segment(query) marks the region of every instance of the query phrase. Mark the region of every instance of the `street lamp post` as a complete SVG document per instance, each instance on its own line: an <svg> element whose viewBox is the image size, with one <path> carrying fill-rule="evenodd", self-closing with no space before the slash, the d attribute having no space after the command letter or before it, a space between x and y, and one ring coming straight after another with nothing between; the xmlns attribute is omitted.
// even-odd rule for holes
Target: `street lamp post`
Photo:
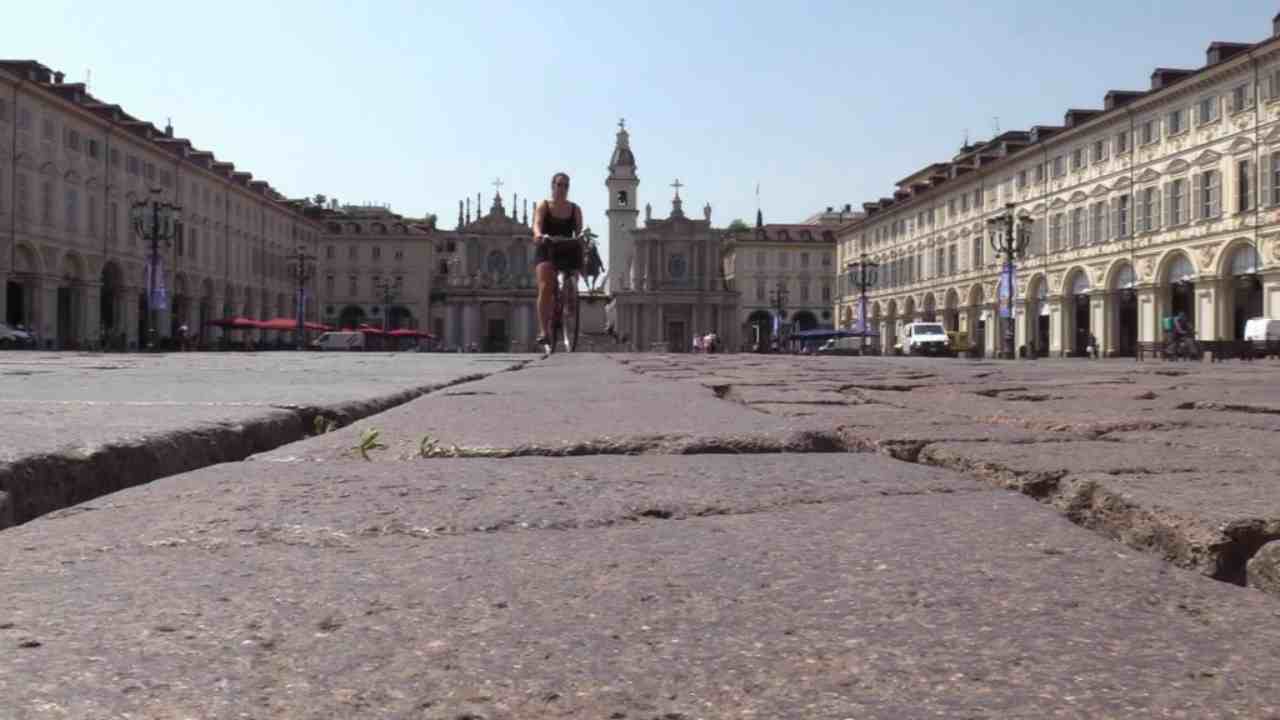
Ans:
<svg viewBox="0 0 1280 720"><path fill-rule="evenodd" d="M778 327L777 336L780 351L781 349L781 342L782 318L788 297L788 292L786 286L783 282L778 282L775 288L770 294L770 303L775 311L775 317Z"/></svg>
<svg viewBox="0 0 1280 720"><path fill-rule="evenodd" d="M390 330L389 325L390 304L398 293L398 287L390 281L384 278L380 278L376 284L375 288L382 302L383 310L383 331L386 332Z"/></svg>
<svg viewBox="0 0 1280 720"><path fill-rule="evenodd" d="M147 330L145 338L139 340L150 348L157 333L155 312L164 309L168 302L161 285L163 276L160 266L160 243L168 247L182 233L181 207L161 200L162 188L152 188L150 198L133 204L130 209L131 224L139 238L150 243L146 272L146 318Z"/></svg>
<svg viewBox="0 0 1280 720"><path fill-rule="evenodd" d="M858 261L850 263L846 266L849 273L849 281L857 286L859 290L859 317L862 324L861 355L866 355L868 321L867 317L866 294L867 289L876 285L879 263L869 260L866 253L861 253Z"/></svg>
<svg viewBox="0 0 1280 720"><path fill-rule="evenodd" d="M1030 239L1033 219L1029 217L1015 217L1015 204L1007 203L1003 215L989 219L987 223L991 246L998 255L1003 253L1005 260L1002 271L1002 282L1006 300L1007 323L1004 327L1002 357L1013 360L1016 356L1014 348L1015 335L1014 316L1014 257L1022 258ZM998 303L1000 291L997 291Z"/></svg>
<svg viewBox="0 0 1280 720"><path fill-rule="evenodd" d="M305 320L306 294L306 283L312 278L315 268L310 263L316 260L316 256L306 253L303 245L298 245L292 258L294 265L294 273L296 285L296 309L297 317L296 340L296 349L302 351L306 349L307 343Z"/></svg>

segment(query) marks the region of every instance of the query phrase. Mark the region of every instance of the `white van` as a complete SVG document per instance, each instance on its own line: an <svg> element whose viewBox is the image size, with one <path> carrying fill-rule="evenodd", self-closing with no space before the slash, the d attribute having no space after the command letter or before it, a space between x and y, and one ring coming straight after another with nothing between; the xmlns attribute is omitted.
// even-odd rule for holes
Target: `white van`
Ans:
<svg viewBox="0 0 1280 720"><path fill-rule="evenodd" d="M1244 331L1244 340L1251 342L1273 342L1280 341L1280 320L1261 317L1247 319Z"/></svg>
<svg viewBox="0 0 1280 720"><path fill-rule="evenodd" d="M900 340L895 349L900 353L910 355L951 355L950 340L941 323L933 322L921 322L919 323L910 323L904 326Z"/></svg>
<svg viewBox="0 0 1280 720"><path fill-rule="evenodd" d="M365 346L365 337L363 332L325 332L312 342L312 346L319 350L362 350Z"/></svg>

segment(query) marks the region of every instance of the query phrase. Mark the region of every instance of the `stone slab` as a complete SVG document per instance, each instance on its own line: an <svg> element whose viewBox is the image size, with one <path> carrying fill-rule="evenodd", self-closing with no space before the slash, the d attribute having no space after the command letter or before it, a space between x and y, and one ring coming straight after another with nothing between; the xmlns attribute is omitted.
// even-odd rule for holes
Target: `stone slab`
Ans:
<svg viewBox="0 0 1280 720"><path fill-rule="evenodd" d="M449 391L422 398L341 430L279 449L265 456L269 459L302 457L333 459L348 456L363 433L376 428L386 449L371 455L372 459L397 461L418 456L425 437L443 449L458 446L462 452L500 454L621 454L651 452L752 452L766 450L803 449L813 441L807 434L812 424L753 411L741 404L718 399L714 391L694 383L670 381L638 374L596 355L555 355L520 371L495 375L456 391ZM839 441L833 431L828 442Z"/></svg>
<svg viewBox="0 0 1280 720"><path fill-rule="evenodd" d="M0 695L16 720L73 717L396 717L499 719L541 717L686 718L773 717L1267 717L1280 711L1273 664L1280 647L1280 606L1268 596L1185 573L1080 529L1040 504L1002 491L972 491L970 482L931 468L909 468L916 481L971 488L963 492L857 496L840 502L774 485L786 498L815 502L679 520L648 516L620 525L558 529L486 528L504 504L555 514L558 500L585 510L596 496L660 498L702 487L717 501L749 501L778 469L749 470L757 458L699 458L693 475L647 470L655 458L471 460L399 465L291 463L222 465L118 493L105 505L59 513L0 534L6 604L0 618ZM456 535L413 531L449 493L445 505L485 507ZM836 455L793 457L795 477L826 478ZM874 456L856 456L873 490L891 461ZM548 477L549 462L570 469Z"/></svg>
<svg viewBox="0 0 1280 720"><path fill-rule="evenodd" d="M299 439L312 432L317 414L344 423L369 415L438 387L504 370L530 360L509 356L366 353L200 353L112 355L99 354L0 352L0 504L0 528L114 490L205 465L239 459Z"/></svg>

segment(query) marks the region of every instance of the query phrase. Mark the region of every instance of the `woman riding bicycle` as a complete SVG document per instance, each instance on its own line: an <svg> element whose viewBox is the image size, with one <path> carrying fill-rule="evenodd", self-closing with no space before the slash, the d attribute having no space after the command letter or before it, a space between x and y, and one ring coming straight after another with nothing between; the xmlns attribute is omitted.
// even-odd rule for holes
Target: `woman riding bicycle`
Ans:
<svg viewBox="0 0 1280 720"><path fill-rule="evenodd" d="M540 202L535 208L533 224L533 239L535 246L535 269L538 286L537 304L541 333L536 342L541 346L548 346L552 341L555 306L554 294L558 273L571 271L580 274L584 260L581 240L576 239L582 229L582 216L579 207L568 200L570 179L566 173L558 172L552 178L551 198ZM576 282L566 282L564 289L564 310L568 315L576 302Z"/></svg>

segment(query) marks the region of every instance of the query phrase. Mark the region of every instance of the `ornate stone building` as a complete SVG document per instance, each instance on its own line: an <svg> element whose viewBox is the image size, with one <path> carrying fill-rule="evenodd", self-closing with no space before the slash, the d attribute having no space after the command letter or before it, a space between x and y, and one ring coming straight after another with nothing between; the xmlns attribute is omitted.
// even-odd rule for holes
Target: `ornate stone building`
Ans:
<svg viewBox="0 0 1280 720"><path fill-rule="evenodd" d="M451 231L437 231L432 238L433 246L438 252L428 273L432 287L431 330L446 348L477 348L483 351L532 352L538 332L536 309L536 280L531 263L533 258L532 229L528 223L528 201L524 205L523 219L518 217L515 197L511 213L507 214L500 192L495 194L487 214L480 214L480 196L476 197L476 212L473 220L468 204L465 215L460 202L457 228Z"/></svg>
<svg viewBox="0 0 1280 720"><path fill-rule="evenodd" d="M82 83L64 83L62 74L34 61L0 61L0 286L0 320L35 328L45 347L75 347L97 342L106 334L136 347L145 327L144 267L149 249L128 224L130 205L157 190L159 197L184 207L185 232L161 254L170 309L157 314L157 332L166 336L183 323L198 331L208 319L238 314L259 318L293 314L294 281L287 258L298 245L314 251L322 226L304 214L304 203L288 201L266 183L180 138L168 127L161 130L90 94Z"/></svg>
<svg viewBox="0 0 1280 720"><path fill-rule="evenodd" d="M637 227L639 177L626 126L620 123L605 185L609 191L609 261L607 270L611 309L618 334L626 339L626 346L634 350L658 349L679 352L689 351L694 336L717 332L725 347L736 348L739 342L738 295L726 285L721 259L725 232L712 227L710 204L703 207L703 219L691 219L684 214L677 179L670 214L666 219L653 219L651 207L646 204L644 227Z"/></svg>
<svg viewBox="0 0 1280 720"><path fill-rule="evenodd" d="M739 294L739 323L743 333L742 340L748 348L762 342L767 346L774 327L775 302L780 290L783 298L783 316L778 320L795 330L807 330L833 327L832 307L835 300L834 287L836 278L834 266L835 244L834 227L821 224L764 224L758 217L757 227L751 230L727 233L724 254L725 275L730 288Z"/></svg>
<svg viewBox="0 0 1280 720"><path fill-rule="evenodd" d="M864 253L880 263L879 286L870 293L870 314L888 349L905 321L937 319L976 336L990 353L997 349L997 284L1000 265L988 242L986 222L1007 210L1035 221L1027 257L1016 263L1014 319L1017 345L1055 355L1080 353L1093 334L1107 354L1130 354L1138 341L1160 340L1160 318L1185 311L1202 339L1238 338L1248 316L1280 316L1280 65L1280 17L1271 37L1258 43L1212 42L1200 69L1155 69L1147 91L1107 91L1101 108L1067 110L1063 124L1006 132L988 141L969 144L948 161L930 165L899 181L892 196L863 204L868 216L839 230L839 266L842 270ZM837 311L847 319L856 305L857 289L845 282Z"/></svg>
<svg viewBox="0 0 1280 720"><path fill-rule="evenodd" d="M340 327L353 327L366 323L376 327L426 329L431 290L430 268L434 254L432 239L436 218L406 218L384 207L370 206L345 206L338 210L336 205L311 214L323 221L324 234L320 242L317 272L311 283L312 295L322 308L321 319L327 324Z"/></svg>

